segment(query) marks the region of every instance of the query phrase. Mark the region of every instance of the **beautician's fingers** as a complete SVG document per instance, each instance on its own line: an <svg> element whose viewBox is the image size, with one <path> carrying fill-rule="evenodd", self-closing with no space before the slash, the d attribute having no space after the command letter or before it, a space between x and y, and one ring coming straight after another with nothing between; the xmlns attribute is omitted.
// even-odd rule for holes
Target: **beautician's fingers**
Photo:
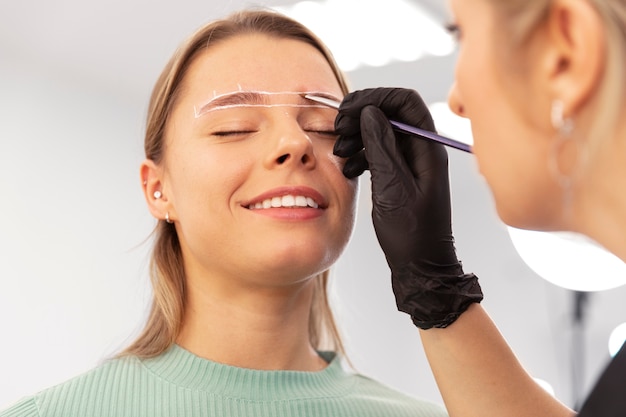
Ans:
<svg viewBox="0 0 626 417"><path fill-rule="evenodd" d="M407 197L407 192L411 192L414 187L413 182L413 174L406 163L404 156L392 128L383 112L375 106L366 106L361 113L361 135L365 149L365 154L372 176L373 196L381 202L384 210L389 204L398 205L404 203L397 198L401 196ZM384 202L389 197L390 201Z"/></svg>
<svg viewBox="0 0 626 417"><path fill-rule="evenodd" d="M347 177L352 178L359 175L368 168L367 160L361 153L364 148L362 136L361 111L368 106L372 106L380 108L387 118L392 118L416 125L422 128L435 131L434 123L427 107L418 93L413 90L397 88L375 88L356 91L347 95L340 106L338 115L335 122L335 129L339 137L334 147L334 154L348 159L344 172ZM410 136L396 131L394 135L399 141L398 145L405 161L412 169L414 177L419 170L420 160L432 158L428 155L432 152L440 154L440 157L427 162L431 163L437 160L442 160L447 170L447 153L443 147L433 144L429 141L417 140Z"/></svg>
<svg viewBox="0 0 626 417"><path fill-rule="evenodd" d="M374 106L367 106L361 112L361 134L365 148L365 153L371 173L373 206L372 215L377 236L390 262L397 265L401 265L415 258L416 253L427 254L428 262L439 267L457 263L452 232L447 152L443 145L402 135L398 137L382 111Z"/></svg>
<svg viewBox="0 0 626 417"><path fill-rule="evenodd" d="M390 124L382 111L374 106L369 106L364 108L361 114L362 135L365 146L365 153L368 161L371 174L372 200L372 216L377 237L384 250L390 265L404 265L411 259L414 248L412 240L413 235L420 227L423 220L419 214L419 206L423 201L418 185L414 180L414 176L406 162L404 156Z"/></svg>
<svg viewBox="0 0 626 417"><path fill-rule="evenodd" d="M355 178L361 175L364 171L369 169L368 161L367 161L364 150L362 150L347 159L342 171L345 177L349 179Z"/></svg>
<svg viewBox="0 0 626 417"><path fill-rule="evenodd" d="M359 133L349 136L339 136L334 146L333 153L338 156L347 159L343 169L343 175L350 179L360 176L364 171L368 169L368 163L365 157L362 140L359 131Z"/></svg>
<svg viewBox="0 0 626 417"><path fill-rule="evenodd" d="M339 108L339 113L336 124L337 128L344 129L344 134L355 134L356 126L353 119L359 119L361 110L368 105L372 105L381 109L388 118L413 125L431 131L435 131L435 126L432 118L427 106L419 94L414 90L402 88L374 88L355 91L345 96Z"/></svg>
<svg viewBox="0 0 626 417"><path fill-rule="evenodd" d="M344 136L344 142L337 145L340 153L350 155L346 164L349 174L357 173L367 165L371 173L372 195L372 216L375 232L391 271L393 291L398 309L411 315L415 325L423 329L448 326L472 303L482 301L482 294L474 274L465 274L456 254L452 232L447 153L443 145L394 131L388 117L433 129L432 119L419 95L411 90L376 89L356 93L347 97L347 104L342 104L336 122L339 134ZM362 145L363 150L352 153Z"/></svg>
<svg viewBox="0 0 626 417"><path fill-rule="evenodd" d="M334 145L333 152L336 155L340 157L348 158L363 150L363 143L360 134L360 130L358 133L351 135L346 135L341 132L336 131L337 134L340 135ZM358 119L355 123L360 123Z"/></svg>

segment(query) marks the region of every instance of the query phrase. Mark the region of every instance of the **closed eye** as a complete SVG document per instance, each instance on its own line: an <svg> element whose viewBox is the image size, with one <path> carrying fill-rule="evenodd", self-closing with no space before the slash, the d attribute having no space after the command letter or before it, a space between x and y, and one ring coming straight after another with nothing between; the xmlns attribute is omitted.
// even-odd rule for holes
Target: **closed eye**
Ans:
<svg viewBox="0 0 626 417"><path fill-rule="evenodd" d="M308 133L311 133L327 137L331 139L335 139L339 136L335 130L307 130Z"/></svg>
<svg viewBox="0 0 626 417"><path fill-rule="evenodd" d="M255 133L255 131L249 130L228 130L226 131L217 131L212 133L212 135L217 136L223 137L230 136L245 135Z"/></svg>

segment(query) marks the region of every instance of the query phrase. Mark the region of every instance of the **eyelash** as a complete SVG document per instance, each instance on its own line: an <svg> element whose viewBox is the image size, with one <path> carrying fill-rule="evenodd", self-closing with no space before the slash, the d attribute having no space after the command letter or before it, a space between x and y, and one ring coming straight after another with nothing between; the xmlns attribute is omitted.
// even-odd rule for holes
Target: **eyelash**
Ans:
<svg viewBox="0 0 626 417"><path fill-rule="evenodd" d="M221 131L213 132L212 135L217 136L223 137L228 136L243 135L248 134L255 133L255 131L240 131L235 130L231 131Z"/></svg>
<svg viewBox="0 0 626 417"><path fill-rule="evenodd" d="M325 136L331 136L334 138L335 138L339 135L333 130L308 130L307 132L313 133Z"/></svg>
<svg viewBox="0 0 626 417"><path fill-rule="evenodd" d="M445 27L446 31L451 35L458 41L460 41L461 37L461 30L459 25L455 23L449 23L445 25Z"/></svg>
<svg viewBox="0 0 626 417"><path fill-rule="evenodd" d="M243 135L254 133L256 131L219 131L211 133L212 135L220 137ZM312 133L324 136L331 136L335 138L339 135L333 130L307 130L308 133Z"/></svg>

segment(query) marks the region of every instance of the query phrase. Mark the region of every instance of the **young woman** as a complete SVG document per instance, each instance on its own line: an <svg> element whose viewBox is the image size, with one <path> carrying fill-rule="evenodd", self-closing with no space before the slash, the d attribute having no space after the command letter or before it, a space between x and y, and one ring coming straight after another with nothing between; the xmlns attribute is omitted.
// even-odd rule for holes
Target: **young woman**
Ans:
<svg viewBox="0 0 626 417"><path fill-rule="evenodd" d="M564 230L586 234L626 262L626 71L626 2L620 0L450 0L454 23L451 27L461 41L454 86L448 103L454 112L471 120L474 142L473 150L481 172L491 189L500 218L510 226L538 230ZM450 220L446 154L442 147L393 132L386 117L432 129L426 108L416 92L399 89L374 89L349 94L341 105L336 127L341 136L336 145L336 154L350 158L343 170L351 178L370 168L372 178L374 226L392 272L392 282L399 308L410 314L419 329L430 364L451 417L520 417L570 416L575 413L541 389L525 372L479 303L482 297L475 275L464 273L455 253ZM613 360L580 411L580 416L626 416L626 347Z"/></svg>
<svg viewBox="0 0 626 417"><path fill-rule="evenodd" d="M188 416L445 416L443 407L406 396L362 376L346 372L341 365L342 347L326 297L327 271L342 253L354 227L357 181L342 176L343 159L333 155L335 111L308 101L302 94L313 92L340 100L347 91L345 82L326 47L309 31L296 22L272 12L252 11L239 13L201 28L173 55L156 84L150 103L145 141L146 159L141 166L141 180L148 208L158 220L152 263L154 303L143 333L120 356L83 375L21 401L0 416Z"/></svg>

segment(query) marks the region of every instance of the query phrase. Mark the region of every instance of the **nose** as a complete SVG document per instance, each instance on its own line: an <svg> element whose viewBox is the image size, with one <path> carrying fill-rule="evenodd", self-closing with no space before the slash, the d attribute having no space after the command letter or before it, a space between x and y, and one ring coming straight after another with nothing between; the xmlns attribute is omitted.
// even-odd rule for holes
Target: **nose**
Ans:
<svg viewBox="0 0 626 417"><path fill-rule="evenodd" d="M465 113L464 107L462 101L458 88L456 81L450 89L448 96L448 105L452 112L453 112L459 116L463 117L467 117Z"/></svg>
<svg viewBox="0 0 626 417"><path fill-rule="evenodd" d="M274 168L280 166L299 166L308 169L314 168L316 164L316 158L313 144L310 138L295 119L289 117L277 124L269 133L276 139L267 141L272 148L267 157L265 162L266 168Z"/></svg>

